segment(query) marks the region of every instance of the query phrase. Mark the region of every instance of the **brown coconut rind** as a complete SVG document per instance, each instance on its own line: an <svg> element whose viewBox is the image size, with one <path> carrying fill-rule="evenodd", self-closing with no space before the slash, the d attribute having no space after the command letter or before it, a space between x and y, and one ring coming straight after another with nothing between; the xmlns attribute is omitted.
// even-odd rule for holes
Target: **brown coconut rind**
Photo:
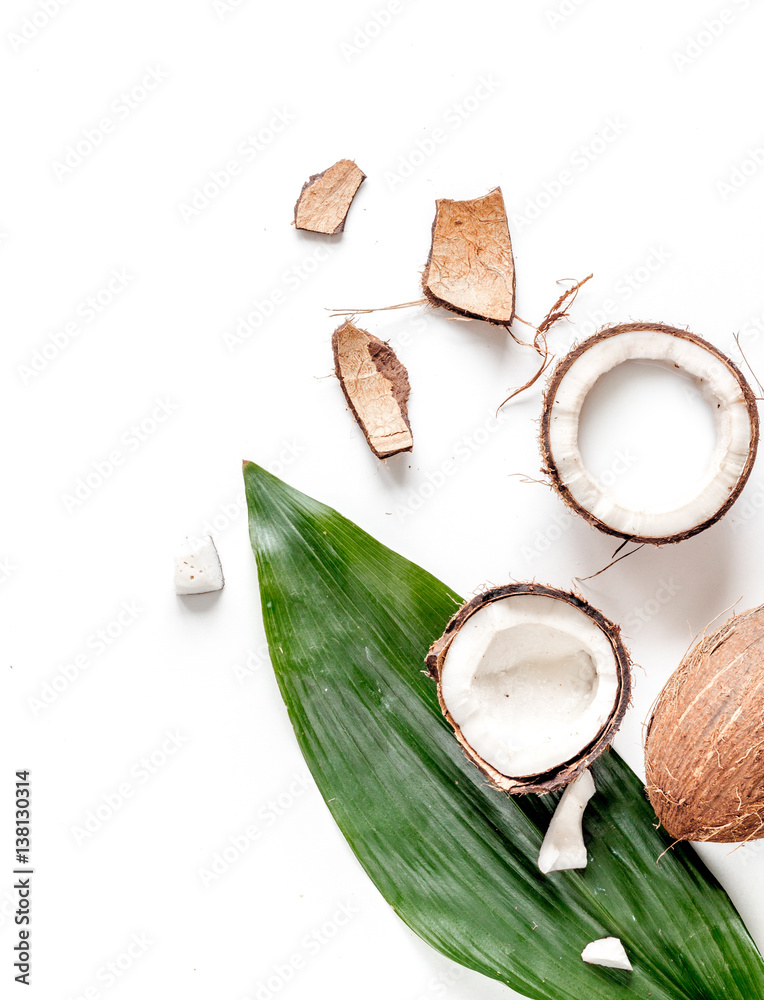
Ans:
<svg viewBox="0 0 764 1000"><path fill-rule="evenodd" d="M501 190L498 186L482 198L464 201L445 199L437 200L430 253L424 270L422 284L425 295L432 304L444 307L462 316L483 320L495 325L508 326L514 319L516 277L506 211Z"/></svg>
<svg viewBox="0 0 764 1000"><path fill-rule="evenodd" d="M410 387L407 371L388 344L347 321L334 331L332 342L336 375L342 387L347 402L373 453L381 460L413 449L413 440L407 408Z"/></svg>
<svg viewBox="0 0 764 1000"><path fill-rule="evenodd" d="M599 530L607 534L639 543L661 545L680 542L705 530L720 520L734 504L747 482L755 460L759 439L759 418L755 395L739 368L716 347L695 334L665 324L636 322L607 328L584 340L559 362L549 380L544 396L540 435L540 443L543 463L542 472L549 476L553 488L569 508ZM697 344L723 363L736 379L744 397L750 418L751 438L747 461L735 487L723 505L710 517L698 525L673 535L657 537L631 534L615 529L596 517L573 498L560 476L550 450L550 429L556 392L564 375L578 358L597 342L622 334L642 330L656 330Z"/></svg>
<svg viewBox="0 0 764 1000"><path fill-rule="evenodd" d="M583 773L606 750L620 727L629 704L631 695L631 662L620 636L620 628L606 618L597 610L576 595L536 583L506 585L486 591L464 604L449 622L443 635L432 645L425 660L428 673L437 683L438 697L442 713L451 726L468 759L498 788L511 794L547 794L568 784ZM442 672L448 649L459 630L472 615L487 604L515 595L535 595L558 599L574 606L589 616L605 634L613 650L616 662L619 682L616 700L611 714L595 739L575 757L546 772L522 777L509 777L496 770L470 746L445 705L442 694Z"/></svg>
<svg viewBox="0 0 764 1000"><path fill-rule="evenodd" d="M676 840L734 843L764 838L764 605L737 616L698 643L683 660L662 691L647 729L645 751L648 796L663 827Z"/></svg>
<svg viewBox="0 0 764 1000"><path fill-rule="evenodd" d="M304 185L295 207L295 227L299 229L330 235L335 235L343 232L349 208L360 185L366 176L352 160L341 160L323 172L311 176Z"/></svg>

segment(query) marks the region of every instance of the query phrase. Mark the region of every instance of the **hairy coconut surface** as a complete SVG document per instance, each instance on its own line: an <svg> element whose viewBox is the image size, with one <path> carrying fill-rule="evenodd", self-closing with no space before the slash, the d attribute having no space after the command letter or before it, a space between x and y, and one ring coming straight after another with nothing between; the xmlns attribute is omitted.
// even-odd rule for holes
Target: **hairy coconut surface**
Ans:
<svg viewBox="0 0 764 1000"><path fill-rule="evenodd" d="M378 458L386 458L399 453L413 450L413 441L407 408L410 387L406 370L388 344L347 321L335 330L332 341L336 373L348 403L372 450Z"/></svg>
<svg viewBox="0 0 764 1000"><path fill-rule="evenodd" d="M551 376L545 395L541 425L541 448L545 471L565 503L599 530L615 536L658 545L681 541L716 523L732 506L748 480L756 455L759 436L759 419L754 393L735 364L711 344L689 332L661 324L633 323L608 328L582 342L561 361ZM630 508L616 498L584 465L578 443L580 414L587 396L601 376L629 360L658 361L690 377L706 401L715 421L716 444L697 494L683 504L667 510Z"/></svg>
<svg viewBox="0 0 764 1000"><path fill-rule="evenodd" d="M442 637L433 644L426 660L429 673L437 681L440 706L466 754L496 786L509 793L548 792L564 786L583 772L611 742L628 707L631 685L630 664L617 627L595 609L573 594L538 584L514 584L489 590L465 604L451 619Z"/></svg>
<svg viewBox="0 0 764 1000"><path fill-rule="evenodd" d="M343 232L347 215L354 196L366 176L352 160L341 160L322 172L311 176L304 185L295 207L295 226L299 229L331 235Z"/></svg>
<svg viewBox="0 0 764 1000"><path fill-rule="evenodd" d="M764 838L764 605L736 616L698 643L683 660L662 691L647 730L645 750L648 795L657 815L668 833L677 840L707 841L732 843Z"/></svg>
<svg viewBox="0 0 764 1000"><path fill-rule="evenodd" d="M423 275L423 290L430 301L465 316L484 320L494 324L510 325L514 317L515 301L515 271L505 206L501 190L498 186L482 198L463 201L441 199L436 202L436 216L433 224L431 250Z"/></svg>

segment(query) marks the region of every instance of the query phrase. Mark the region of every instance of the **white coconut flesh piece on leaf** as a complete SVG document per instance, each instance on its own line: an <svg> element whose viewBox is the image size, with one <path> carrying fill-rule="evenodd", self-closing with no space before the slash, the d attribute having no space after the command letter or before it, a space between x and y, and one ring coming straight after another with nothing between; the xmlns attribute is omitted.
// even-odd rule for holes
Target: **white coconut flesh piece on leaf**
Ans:
<svg viewBox="0 0 764 1000"><path fill-rule="evenodd" d="M596 611L575 596L536 584L517 584L487 592L465 605L450 622L444 636L434 645L427 660L431 675L437 678L440 704L468 755L498 786L509 792L549 791L573 781L610 742L625 712L630 690L629 664L616 627Z"/></svg>
<svg viewBox="0 0 764 1000"><path fill-rule="evenodd" d="M566 787L554 813L539 853L538 864L541 871L545 874L557 871L579 869L587 866L587 853L583 836L583 817L586 806L596 791L595 784L590 772L588 770Z"/></svg>
<svg viewBox="0 0 764 1000"><path fill-rule="evenodd" d="M594 964L609 968L620 969L631 972L633 968L621 940L615 937L609 937L594 941L587 945L582 954L583 961L589 964Z"/></svg>
<svg viewBox="0 0 764 1000"><path fill-rule="evenodd" d="M682 540L709 526L725 514L747 482L758 445L758 416L754 394L737 367L716 348L691 333L658 324L630 324L605 330L583 342L563 360L553 374L545 398L542 420L542 452L554 487L568 504L599 529L622 537L659 544ZM585 401L601 376L630 361L658 362L679 374L689 377L707 404L715 425L715 446L696 490L683 502L653 509L625 504L585 466L579 445L580 417Z"/></svg>

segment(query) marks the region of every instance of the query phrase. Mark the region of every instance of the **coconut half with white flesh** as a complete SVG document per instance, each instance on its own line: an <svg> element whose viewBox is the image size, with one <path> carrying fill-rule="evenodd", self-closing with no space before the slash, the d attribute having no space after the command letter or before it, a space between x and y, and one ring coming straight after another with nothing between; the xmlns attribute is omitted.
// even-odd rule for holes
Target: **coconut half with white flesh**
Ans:
<svg viewBox="0 0 764 1000"><path fill-rule="evenodd" d="M440 707L467 755L497 787L511 793L547 793L567 784L583 772L611 742L628 707L631 685L630 663L617 626L576 595L538 584L512 584L485 592L464 605L450 621L442 637L434 643L426 659L429 674L437 681Z"/></svg>
<svg viewBox="0 0 764 1000"><path fill-rule="evenodd" d="M759 436L759 419L754 393L735 364L714 346L692 333L662 324L632 323L605 329L582 342L561 361L551 377L545 395L541 425L541 448L546 472L565 503L599 530L622 538L659 545L684 540L714 524L729 510L747 482L755 459ZM645 509L637 503L630 506L618 498L585 467L579 446L579 420L585 401L600 377L629 361L657 362L690 378L712 412L715 428L715 446L698 488L681 504L668 503L663 509Z"/></svg>

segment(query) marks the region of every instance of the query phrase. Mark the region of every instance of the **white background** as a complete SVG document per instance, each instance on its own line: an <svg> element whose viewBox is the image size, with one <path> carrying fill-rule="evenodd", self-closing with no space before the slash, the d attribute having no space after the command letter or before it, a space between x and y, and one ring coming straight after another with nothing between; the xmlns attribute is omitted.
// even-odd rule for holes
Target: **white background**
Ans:
<svg viewBox="0 0 764 1000"><path fill-rule="evenodd" d="M763 371L764 157L759 105L764 9L757 3L722 3L660 2L448 2L277 4L166 0L48 0L49 22L31 0L7 0L2 10L0 270L3 354L2 727L0 910L0 990L12 989L11 800L14 769L32 768L34 805L33 997L343 997L507 997L501 986L460 970L423 945L397 920L356 863L307 776L263 650L257 583L241 502L241 459L255 459L347 516L466 595L482 584L537 578L563 587L607 563L614 542L566 514L555 495L512 474L538 475L539 386L491 421L499 401L534 370L535 356L499 330L417 309L369 316L366 328L393 342L410 374L415 452L380 465L368 449L331 374L331 308L385 305L418 298L436 197L471 198L501 183L511 217L521 317L539 323L567 279L596 274L550 342L558 355L601 322L650 319L686 326L737 356L732 334L740 330L751 363ZM642 551L585 586L586 597L622 624L636 663L634 708L615 745L641 771L641 727L651 703L696 632L739 599L741 609L764 601L760 564L764 478L759 465L736 509L718 526L680 546ZM355 158L367 175L340 239L299 234L289 223L305 178L343 157ZM213 520L227 585L219 596L179 600L172 589L171 558L176 544ZM704 850L762 944L764 852L754 846ZM204 879L215 858L243 836L248 849L217 878ZM107 287L113 270L129 276L94 319L85 300ZM94 635L115 621L124 603L140 608L103 650ZM113 127L79 162L69 152L106 117ZM99 464L104 480L84 498L67 498ZM282 983L278 970L297 956L304 968ZM240 167L216 196L209 177ZM210 203L193 214L187 207L206 184ZM149 69L160 82L140 90ZM129 430L145 420L142 442ZM338 907L353 917L339 928Z"/></svg>

